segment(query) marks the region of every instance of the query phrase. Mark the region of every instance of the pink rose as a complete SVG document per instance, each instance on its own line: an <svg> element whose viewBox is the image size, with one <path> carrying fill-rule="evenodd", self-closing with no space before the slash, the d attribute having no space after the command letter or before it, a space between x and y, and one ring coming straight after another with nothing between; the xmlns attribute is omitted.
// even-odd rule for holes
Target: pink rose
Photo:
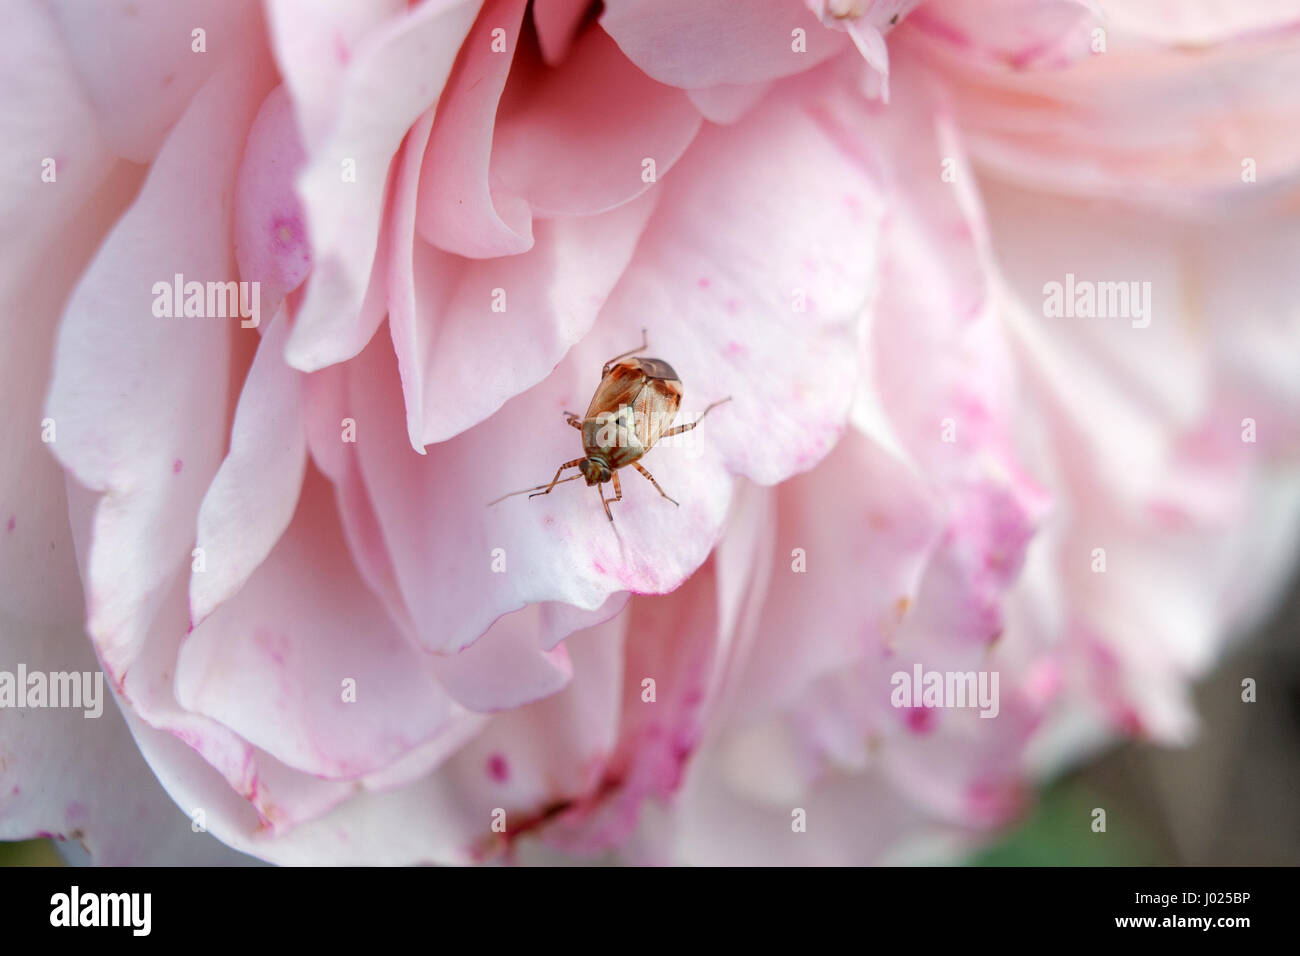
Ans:
<svg viewBox="0 0 1300 956"><path fill-rule="evenodd" d="M30 707L0 718L0 838L79 837L98 862L199 862L227 846L277 863L452 863L616 852L627 863L850 863L950 859L1022 811L1037 779L1119 733L1178 743L1196 730L1188 689L1269 604L1293 560L1300 503L1300 411L1298 18L1269 4L1132 2L1109 18L1074 0L757 0L742 11L726 0L379 0L137 0L131 11L19 0L3 37L3 388L8 452L0 469L0 705L5 673L102 672L118 708ZM584 412L605 361L642 340L683 382L682 423L729 395L684 441L664 441L641 461L679 508L626 467L612 526L585 482L485 507L490 499L544 482L583 450L563 411Z"/></svg>

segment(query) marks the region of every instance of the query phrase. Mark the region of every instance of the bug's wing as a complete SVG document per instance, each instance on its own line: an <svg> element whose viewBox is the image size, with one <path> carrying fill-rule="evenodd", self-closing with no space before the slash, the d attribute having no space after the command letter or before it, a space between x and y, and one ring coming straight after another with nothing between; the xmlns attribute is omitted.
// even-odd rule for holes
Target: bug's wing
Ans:
<svg viewBox="0 0 1300 956"><path fill-rule="evenodd" d="M598 386L585 416L586 419L594 418L603 411L617 412L620 406L632 406L645 383L645 375L634 362L621 362L614 365L602 380Z"/></svg>
<svg viewBox="0 0 1300 956"><path fill-rule="evenodd" d="M655 444L664 431L670 428L681 402L682 386L676 378L660 378L657 374L674 374L670 366L660 360L630 359L613 365L598 387L586 415L588 420L617 415L617 439L613 446L618 449L611 462L616 468L637 459ZM583 435L600 433L587 425Z"/></svg>
<svg viewBox="0 0 1300 956"><path fill-rule="evenodd" d="M638 438L643 448L648 451L672 425L680 405L683 391L680 381L673 379L649 379L635 400L633 406Z"/></svg>

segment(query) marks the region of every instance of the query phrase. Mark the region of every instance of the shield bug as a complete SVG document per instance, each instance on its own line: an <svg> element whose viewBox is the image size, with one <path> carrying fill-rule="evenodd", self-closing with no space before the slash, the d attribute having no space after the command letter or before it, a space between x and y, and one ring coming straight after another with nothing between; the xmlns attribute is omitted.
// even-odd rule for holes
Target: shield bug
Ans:
<svg viewBox="0 0 1300 956"><path fill-rule="evenodd" d="M571 412L564 412L566 423L581 432L584 455L562 464L549 484L516 491L495 500L491 505L514 495L530 492L529 497L550 493L556 484L583 478L589 486L597 486L607 517L613 521L610 503L620 501L623 495L617 470L630 465L652 484L659 494L677 506L677 501L666 494L651 474L639 461L660 439L691 431L711 409L730 400L730 396L710 404L694 422L671 427L683 397L683 386L674 369L663 359L635 356L649 347L645 329L640 347L611 358L602 368L602 377L585 416L581 418ZM606 498L601 487L605 482L613 482L614 498ZM576 467L581 473L561 480L564 470Z"/></svg>

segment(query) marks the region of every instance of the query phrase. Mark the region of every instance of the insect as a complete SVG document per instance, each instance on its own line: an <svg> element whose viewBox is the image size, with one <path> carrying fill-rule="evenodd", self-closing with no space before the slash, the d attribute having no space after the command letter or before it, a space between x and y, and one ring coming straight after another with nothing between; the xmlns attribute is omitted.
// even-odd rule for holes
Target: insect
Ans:
<svg viewBox="0 0 1300 956"><path fill-rule="evenodd" d="M696 421L670 428L681 403L684 387L673 368L663 359L631 357L649 348L645 329L640 347L611 358L602 368L602 377L585 416L581 418L571 412L564 412L566 423L582 432L584 455L561 465L550 483L510 493L488 504L493 505L511 496L530 492L529 497L547 494L558 484L584 477L588 486L597 486L606 515L613 522L610 503L620 501L623 495L617 470L630 465L652 484L661 495L675 505L680 504L664 492L652 475L639 461L659 440L694 429L711 409L730 400L730 396L710 404ZM601 485L613 481L614 498L606 498ZM581 473L561 480L564 470L577 467Z"/></svg>

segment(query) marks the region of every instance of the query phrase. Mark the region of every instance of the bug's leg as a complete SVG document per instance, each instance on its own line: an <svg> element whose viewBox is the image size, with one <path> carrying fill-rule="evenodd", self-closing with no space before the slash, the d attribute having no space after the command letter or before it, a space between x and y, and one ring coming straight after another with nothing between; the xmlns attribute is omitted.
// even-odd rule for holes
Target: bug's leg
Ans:
<svg viewBox="0 0 1300 956"><path fill-rule="evenodd" d="M621 483L617 471L613 471L611 474L615 493L615 497L609 501L614 502L621 501L622 496Z"/></svg>
<svg viewBox="0 0 1300 956"><path fill-rule="evenodd" d="M617 361L648 349L648 341L647 330L642 328L643 340L640 346L616 356L607 361L603 368L602 375L607 374L610 367Z"/></svg>
<svg viewBox="0 0 1300 956"><path fill-rule="evenodd" d="M582 419L576 414L566 410L562 413L564 414L566 423L575 428L581 430L582 426Z"/></svg>
<svg viewBox="0 0 1300 956"><path fill-rule="evenodd" d="M710 410L715 407L731 400L731 395L725 398L712 403L708 406L695 421L683 425L677 426L661 434L660 438L670 437L694 429Z"/></svg>
<svg viewBox="0 0 1300 956"><path fill-rule="evenodd" d="M604 497L603 490L603 484L598 484L597 487L605 512L612 525L613 521L613 517L609 507L609 500Z"/></svg>
<svg viewBox="0 0 1300 956"><path fill-rule="evenodd" d="M675 505L679 506L679 503L666 494L648 470L643 467L639 462L632 462L633 467L654 486L660 494Z"/></svg>
<svg viewBox="0 0 1300 956"><path fill-rule="evenodd" d="M578 466L585 458L578 458L561 465L557 471L555 476L550 484L546 486L545 490L535 492L529 495L530 498L539 495L550 493L553 487L558 483L560 474L566 469Z"/></svg>

